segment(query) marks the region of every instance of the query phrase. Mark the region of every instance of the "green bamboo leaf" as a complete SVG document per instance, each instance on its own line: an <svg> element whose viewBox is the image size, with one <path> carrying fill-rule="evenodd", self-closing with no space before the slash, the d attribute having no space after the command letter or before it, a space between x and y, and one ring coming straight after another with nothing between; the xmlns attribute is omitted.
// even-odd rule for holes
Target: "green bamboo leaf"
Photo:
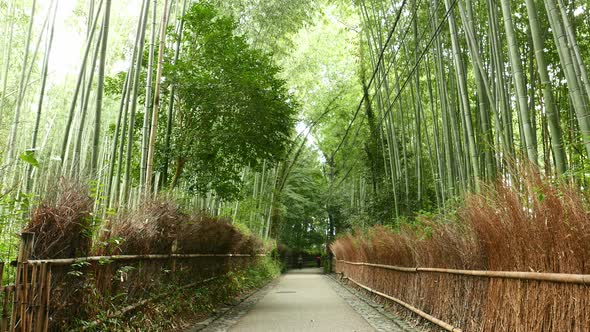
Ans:
<svg viewBox="0 0 590 332"><path fill-rule="evenodd" d="M20 154L19 158L23 161L34 167L39 167L39 163L37 159L34 156L34 151L29 151L26 151Z"/></svg>

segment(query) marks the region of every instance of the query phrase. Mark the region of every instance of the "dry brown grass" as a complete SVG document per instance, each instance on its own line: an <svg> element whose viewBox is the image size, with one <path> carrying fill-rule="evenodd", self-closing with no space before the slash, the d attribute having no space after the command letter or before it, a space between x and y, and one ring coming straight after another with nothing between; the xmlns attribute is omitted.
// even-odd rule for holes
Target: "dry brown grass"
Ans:
<svg viewBox="0 0 590 332"><path fill-rule="evenodd" d="M102 236L102 243L109 243L108 248L97 248L97 253L126 254L159 254L180 253L188 254L192 253L215 254L240 253L254 254L263 250L261 241L254 236L244 234L231 224L229 219L211 217L200 211L182 212L176 204L170 201L160 199L147 201L134 210L125 212L113 220L109 231ZM107 241L116 239L117 245L113 245L114 241Z"/></svg>
<svg viewBox="0 0 590 332"><path fill-rule="evenodd" d="M55 191L35 209L30 222L24 230L35 233L35 240L33 257L37 259L81 257L91 255L134 255L184 253L210 253L214 254L237 253L255 254L264 251L262 243L256 237L242 233L227 220L211 217L199 212L185 213L172 201L161 199L146 201L135 210L121 212L112 218L97 243L93 247L90 220L93 204L87 188L63 180ZM225 273L229 270L242 267L252 262L254 258L205 257L196 259L175 259L99 262L69 266L56 266L52 267L51 312L50 330L66 330L72 327L75 320L90 320L100 312L114 307L132 304L164 290L172 284L182 285Z"/></svg>
<svg viewBox="0 0 590 332"><path fill-rule="evenodd" d="M166 200L149 200L144 202L134 210L126 211L121 213L111 221L110 232L103 235L103 242L108 242L111 247L106 250L111 254L124 254L128 255L151 254L167 254L171 253L173 243L177 237L180 227L189 217L184 215L174 203ZM118 245L114 246L112 241L107 241L106 237L117 240Z"/></svg>
<svg viewBox="0 0 590 332"><path fill-rule="evenodd" d="M506 181L485 188L481 194L467 196L464 206L452 220L445 220L443 215L436 221L422 221L422 226L417 229L405 227L395 232L379 226L362 234L342 236L331 247L338 259L414 267L433 267L482 270L526 271L589 274L590 267L590 215L585 197L579 190L565 183L553 183L542 177L532 166L521 170L518 184L508 185ZM337 264L337 268L358 281L397 297L466 331L587 331L590 327L590 286L504 279L494 279L432 273L405 273L371 267Z"/></svg>
<svg viewBox="0 0 590 332"><path fill-rule="evenodd" d="M90 219L94 201L89 197L87 188L77 183L61 179L53 192L33 210L30 221L22 231L35 233L35 239L32 257L40 259L47 259L64 258L85 256L90 252L91 244Z"/></svg>
<svg viewBox="0 0 590 332"><path fill-rule="evenodd" d="M263 248L260 240L252 235L246 235L241 232L235 227L225 220L218 220L203 216L193 217L193 218L181 226L181 230L178 235L178 253L206 253L215 254L234 253L255 254L261 252Z"/></svg>

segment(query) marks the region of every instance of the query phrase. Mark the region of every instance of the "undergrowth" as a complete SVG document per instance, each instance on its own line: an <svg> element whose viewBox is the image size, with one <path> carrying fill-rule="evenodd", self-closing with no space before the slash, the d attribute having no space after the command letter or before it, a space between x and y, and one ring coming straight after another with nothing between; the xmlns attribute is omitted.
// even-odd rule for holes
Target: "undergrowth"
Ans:
<svg viewBox="0 0 590 332"><path fill-rule="evenodd" d="M217 307L224 304L232 303L239 297L261 287L280 274L280 267L277 261L269 257L260 257L253 263L244 268L233 269L216 279L202 285L198 285L187 289L182 289L180 284L169 285L153 290L154 294L168 293L168 295L122 317L104 319L103 323L92 327L87 331L157 331L180 330L185 329L214 313ZM108 311L100 311L97 318L104 318L118 309L114 308ZM80 326L88 325L89 321L79 321Z"/></svg>
<svg viewBox="0 0 590 332"><path fill-rule="evenodd" d="M175 294L180 287L212 278L218 278L212 284L197 288L194 293L196 302L184 297L192 292L179 291L177 297L187 303L197 303L194 312L206 312L208 300L200 300L199 295L209 289L215 290L202 296L223 299L243 290L252 288L274 275L274 268L270 268L266 259L258 260L256 255L270 252L276 245L271 242L264 242L254 235L246 233L237 228L228 220L208 215L200 211L181 209L177 203L164 198L146 200L136 208L109 213L104 221L92 213L93 203L90 188L62 180L55 188L34 210L29 221L22 231L35 233L31 258L40 259L70 258L97 255L136 255L134 260L111 260L107 258L92 262L81 262L69 265L54 265L51 269L51 290L49 308L49 330L70 330L77 327L76 320L90 322L110 317L119 310L167 293ZM221 254L218 256L207 256L187 258L144 259L140 256L155 254L165 255L176 254ZM173 309L148 305L155 313L146 312L147 317L156 317ZM228 257L223 254L250 254L251 256ZM167 301L173 299L174 295L165 295ZM126 321L114 320L115 325Z"/></svg>

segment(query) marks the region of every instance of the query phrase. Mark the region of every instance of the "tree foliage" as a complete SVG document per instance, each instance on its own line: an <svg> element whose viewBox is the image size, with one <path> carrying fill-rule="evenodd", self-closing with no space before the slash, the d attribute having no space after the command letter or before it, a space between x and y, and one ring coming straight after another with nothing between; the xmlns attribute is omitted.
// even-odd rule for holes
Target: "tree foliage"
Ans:
<svg viewBox="0 0 590 332"><path fill-rule="evenodd" d="M290 248L298 250L320 250L325 242L326 222L326 213L325 208L326 180L321 171L320 163L317 157L317 152L306 146L297 161L293 171L289 175L281 194L279 206L280 216L279 225L274 226L279 228L278 239Z"/></svg>
<svg viewBox="0 0 590 332"><path fill-rule="evenodd" d="M239 24L238 29L243 32L251 44L271 52L285 56L294 49L292 37L305 26L313 24L314 17L318 7L324 2L320 0L236 0L232 1L218 0L211 1L225 13L234 16Z"/></svg>
<svg viewBox="0 0 590 332"><path fill-rule="evenodd" d="M167 78L176 86L178 102L178 129L175 133L173 154L177 161L184 164L185 176L191 189L203 192L211 190L222 197L229 197L237 193L240 180L238 175L244 166L255 168L264 160L276 163L283 155L293 127L296 104L288 93L284 81L277 78L280 68L275 65L271 57L260 50L250 47L243 36L236 34L237 25L231 18L220 15L210 4L195 4L190 7L184 18L185 22L181 43L182 53L177 62L168 66Z"/></svg>

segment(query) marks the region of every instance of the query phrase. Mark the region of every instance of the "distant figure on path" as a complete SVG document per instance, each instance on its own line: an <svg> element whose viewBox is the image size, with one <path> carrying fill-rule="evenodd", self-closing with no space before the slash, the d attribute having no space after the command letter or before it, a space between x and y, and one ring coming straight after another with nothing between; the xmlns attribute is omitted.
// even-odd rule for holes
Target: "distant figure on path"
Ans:
<svg viewBox="0 0 590 332"><path fill-rule="evenodd" d="M297 259L297 265L299 269L302 269L303 265L303 259L301 254L300 253Z"/></svg>
<svg viewBox="0 0 590 332"><path fill-rule="evenodd" d="M315 259L316 259L316 263L318 268L321 267L321 256L316 256Z"/></svg>

